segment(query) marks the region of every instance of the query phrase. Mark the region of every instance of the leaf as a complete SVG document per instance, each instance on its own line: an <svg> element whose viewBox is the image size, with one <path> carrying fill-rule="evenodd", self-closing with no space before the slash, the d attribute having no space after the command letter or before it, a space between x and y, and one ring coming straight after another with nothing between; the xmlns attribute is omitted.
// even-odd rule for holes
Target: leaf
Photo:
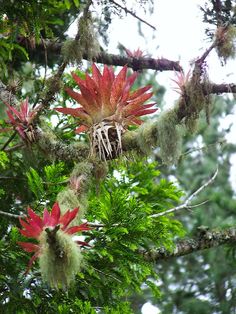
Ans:
<svg viewBox="0 0 236 314"><path fill-rule="evenodd" d="M24 47L21 46L17 44L14 44L14 49L20 50L19 51L23 54L21 55L25 56L26 59L29 60L29 56L27 52Z"/></svg>
<svg viewBox="0 0 236 314"><path fill-rule="evenodd" d="M69 10L71 6L71 4L69 0L64 0L64 4L65 3L67 9Z"/></svg>
<svg viewBox="0 0 236 314"><path fill-rule="evenodd" d="M76 8L79 8L80 3L79 0L73 0L74 4L75 4Z"/></svg>
<svg viewBox="0 0 236 314"><path fill-rule="evenodd" d="M7 155L4 151L0 151L0 168L5 169L6 169L7 164L9 161L9 159Z"/></svg>
<svg viewBox="0 0 236 314"><path fill-rule="evenodd" d="M30 189L34 194L37 198L37 199L41 199L45 192L44 189L43 181L42 179L36 170L31 167L29 172L26 172L26 177L27 175L28 182Z"/></svg>

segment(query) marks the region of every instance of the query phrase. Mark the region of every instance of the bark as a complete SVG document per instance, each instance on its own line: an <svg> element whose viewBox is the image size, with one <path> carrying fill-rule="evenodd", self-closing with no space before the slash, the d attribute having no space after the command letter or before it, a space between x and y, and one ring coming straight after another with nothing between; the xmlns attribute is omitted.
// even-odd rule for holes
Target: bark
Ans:
<svg viewBox="0 0 236 314"><path fill-rule="evenodd" d="M99 55L92 60L95 62L110 65L118 66L122 66L126 65L136 71L146 69L150 69L158 71L181 71L182 69L178 61L172 61L164 58L156 59L148 57L136 58L132 58L108 53L102 50ZM44 40L44 43L39 43L35 50L30 50L30 54L38 53L39 50L44 51L45 49L49 55L53 54L58 57L62 56L61 55L61 49L63 44L58 42L54 42L49 40ZM83 54L83 59L91 61L87 54ZM30 49L29 47L25 47L26 49Z"/></svg>
<svg viewBox="0 0 236 314"><path fill-rule="evenodd" d="M164 248L161 248L149 250L140 250L140 254L142 254L145 260L148 261L158 262L160 260L166 260L173 257L185 256L186 255L203 250L217 247L222 245L231 244L236 244L236 227L232 227L224 230L210 230L204 229L200 231L198 236L194 238L184 239L176 243L175 247L173 251L169 251Z"/></svg>

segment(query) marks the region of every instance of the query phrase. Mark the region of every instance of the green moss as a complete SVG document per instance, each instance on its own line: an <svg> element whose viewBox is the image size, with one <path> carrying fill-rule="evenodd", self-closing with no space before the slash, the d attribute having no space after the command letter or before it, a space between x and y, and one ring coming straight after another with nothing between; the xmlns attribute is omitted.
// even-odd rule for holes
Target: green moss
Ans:
<svg viewBox="0 0 236 314"><path fill-rule="evenodd" d="M48 235L45 230L40 237L40 243L42 250L41 254L39 258L39 263L42 276L43 280L47 282L52 287L57 288L66 288L73 281L76 274L80 269L82 257L79 246L72 240L72 237L59 230L55 236L55 245L48 244Z"/></svg>
<svg viewBox="0 0 236 314"><path fill-rule="evenodd" d="M157 145L156 132L156 130L158 122L146 122L140 127L138 131L137 142L142 153L143 153L146 155L151 153L153 148Z"/></svg>
<svg viewBox="0 0 236 314"><path fill-rule="evenodd" d="M64 42L64 43L61 51L65 61L67 62L71 62L73 64L79 64L82 62L83 54L84 51L83 50L79 44L80 43L76 40L69 39Z"/></svg>
<svg viewBox="0 0 236 314"><path fill-rule="evenodd" d="M160 147L160 155L164 163L169 164L176 163L181 153L182 137L184 134L184 129L179 125L176 108L173 109L163 112L158 118L156 122L145 122L138 130L126 133L123 140L125 150L133 149L140 155L147 155L151 153L155 147Z"/></svg>
<svg viewBox="0 0 236 314"><path fill-rule="evenodd" d="M77 163L73 170L71 174L71 177L79 178L80 176L80 187L79 191L76 192L79 194L81 194L87 191L90 184L91 179L93 175L94 170L94 166L92 162L88 161L84 161L84 162Z"/></svg>
<svg viewBox="0 0 236 314"><path fill-rule="evenodd" d="M218 28L215 35L217 43L217 45L216 50L219 57L224 59L225 62L228 58L232 58L233 59L236 55L236 47L235 43L236 37L236 28L234 25L230 25L226 27L218 27Z"/></svg>
<svg viewBox="0 0 236 314"><path fill-rule="evenodd" d="M70 62L74 64L80 64L84 55L90 60L97 56L100 52L100 46L96 37L93 26L93 22L91 17L88 12L87 17L82 16L79 21L78 27L79 31L79 35L77 39L74 40L70 39L66 41L63 45L62 49L62 53L66 62Z"/></svg>
<svg viewBox="0 0 236 314"><path fill-rule="evenodd" d="M100 53L100 46L96 35L94 30L93 21L90 13L88 11L88 13L80 18L78 27L79 31L79 44L84 53L86 54L88 59L91 60L95 57Z"/></svg>
<svg viewBox="0 0 236 314"><path fill-rule="evenodd" d="M204 69L201 64L201 66L195 68L193 75L191 79L185 87L184 92L181 96L176 106L176 110L180 112L184 112L184 119L180 122L183 122L190 133L196 132L198 124L199 115L202 110L205 110L206 118L208 124L210 119L209 114L210 102L211 100L209 95L210 93L209 86L209 81L206 74Z"/></svg>
<svg viewBox="0 0 236 314"><path fill-rule="evenodd" d="M46 126L43 122L39 124L42 126L42 130L38 130L37 137L37 144L44 153L47 158L53 161L57 160L70 161L79 161L84 159L88 156L89 148L87 144L82 142L78 142L74 143L68 145L59 140L48 126Z"/></svg>
<svg viewBox="0 0 236 314"><path fill-rule="evenodd" d="M59 203L62 214L64 214L67 210L71 210L75 208L79 208L79 211L76 217L72 222L71 225L77 225L80 221L84 214L88 206L87 198L84 194L79 197L75 190L73 190L69 188L65 188L63 191L59 192L57 196L57 200Z"/></svg>
<svg viewBox="0 0 236 314"><path fill-rule="evenodd" d="M182 137L184 133L180 125L178 125L178 121L176 112L175 108L164 112L161 114L156 124L157 139L157 143L160 148L160 156L164 163L168 164L172 164L177 162L181 154L182 144Z"/></svg>

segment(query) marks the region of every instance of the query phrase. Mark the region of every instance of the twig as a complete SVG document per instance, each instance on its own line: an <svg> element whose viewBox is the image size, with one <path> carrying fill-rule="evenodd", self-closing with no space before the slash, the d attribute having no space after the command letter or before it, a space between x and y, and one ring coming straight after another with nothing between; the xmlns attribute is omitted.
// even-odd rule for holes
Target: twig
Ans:
<svg viewBox="0 0 236 314"><path fill-rule="evenodd" d="M5 149L5 152L11 152L17 150L17 149L22 147L26 145L23 143L18 143L20 144L16 144L16 145Z"/></svg>
<svg viewBox="0 0 236 314"><path fill-rule="evenodd" d="M133 12L125 7L121 5L115 1L113 0L111 0L109 1L119 7L127 13L131 15L142 22L143 23L147 25L153 29L154 30L156 30L156 28L152 25L138 16Z"/></svg>
<svg viewBox="0 0 236 314"><path fill-rule="evenodd" d="M97 270L97 272L102 274L103 275L110 277L115 280L119 282L120 282L122 281L117 278L109 274L105 273L102 271L94 267L93 267L96 272Z"/></svg>
<svg viewBox="0 0 236 314"><path fill-rule="evenodd" d="M7 141L3 146L1 149L1 151L4 151L5 149L15 137L17 133L17 131L15 131L10 137Z"/></svg>
<svg viewBox="0 0 236 314"><path fill-rule="evenodd" d="M194 208L201 205L206 203L208 201L205 201L201 203L196 205L192 205L190 204L193 199L194 198L205 188L214 181L218 173L218 166L214 174L209 180L193 193L188 197L184 203L180 205L165 211L160 213L155 214L150 216L152 218L160 217L183 209L189 209Z"/></svg>
<svg viewBox="0 0 236 314"><path fill-rule="evenodd" d="M217 142L202 146L201 147L188 150L180 156L181 158L186 156L194 152L197 152L207 150L211 148L209 147L215 147L219 144L220 146L226 143L226 140L220 140L222 141L217 141Z"/></svg>
<svg viewBox="0 0 236 314"><path fill-rule="evenodd" d="M208 49L204 52L202 56L195 61L195 65L196 64L199 66L201 66L203 62L204 62L206 58L213 49L214 48L216 47L217 43L215 40Z"/></svg>
<svg viewBox="0 0 236 314"><path fill-rule="evenodd" d="M8 212L0 211L0 215L1 215L12 218L19 219L19 218L23 218L26 216L22 215L18 215L9 213Z"/></svg>

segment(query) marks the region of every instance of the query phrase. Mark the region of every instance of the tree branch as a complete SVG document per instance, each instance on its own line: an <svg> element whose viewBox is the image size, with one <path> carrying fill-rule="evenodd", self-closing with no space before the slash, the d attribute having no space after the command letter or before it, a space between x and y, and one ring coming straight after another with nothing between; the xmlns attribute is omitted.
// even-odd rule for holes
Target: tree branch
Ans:
<svg viewBox="0 0 236 314"><path fill-rule="evenodd" d="M85 143L81 142L77 142L72 144L66 144L62 141L58 140L53 133L54 132L45 132L41 130L37 132L37 144L40 148L46 155L51 156L59 160L68 161L73 161L73 160L77 162L83 161L84 159L88 157L89 151L89 145Z"/></svg>
<svg viewBox="0 0 236 314"><path fill-rule="evenodd" d="M111 2L122 9L123 10L124 10L126 14L127 14L127 13L131 15L135 18L139 20L143 23L147 25L153 29L154 30L156 30L156 28L152 25L146 21L139 17L133 12L125 7L121 5L115 1L114 0L110 0L110 2Z"/></svg>
<svg viewBox="0 0 236 314"><path fill-rule="evenodd" d="M151 250L141 250L139 251L143 256L146 261L150 261L157 262L160 260L166 260L173 257L185 256L186 255L203 250L212 248L228 244L236 244L236 227L232 227L224 230L205 230L204 232L200 232L198 237L187 239L182 240L177 242L173 251L169 251L164 248L160 248Z"/></svg>
<svg viewBox="0 0 236 314"><path fill-rule="evenodd" d="M154 214L149 217L154 218L155 218L163 216L183 209L189 209L194 208L201 205L205 204L207 201L200 203L202 204L191 205L191 201L204 189L210 184L213 182L216 177L218 173L218 167L217 169L212 177L199 188L186 199L184 203L180 205L160 213Z"/></svg>
<svg viewBox="0 0 236 314"><path fill-rule="evenodd" d="M136 71L146 69L150 69L158 71L181 71L182 67L180 66L178 61L172 61L164 58L156 59L148 57L134 58L112 54L102 51L97 57L93 58L93 61L99 63L110 65L118 66L122 66L126 65ZM38 53L39 49L43 51L45 45L49 54L53 54L59 56L61 55L61 50L63 43L48 40L44 40L44 46L42 42L36 46L36 50L30 51L33 53ZM84 52L83 59L91 61L90 57Z"/></svg>

